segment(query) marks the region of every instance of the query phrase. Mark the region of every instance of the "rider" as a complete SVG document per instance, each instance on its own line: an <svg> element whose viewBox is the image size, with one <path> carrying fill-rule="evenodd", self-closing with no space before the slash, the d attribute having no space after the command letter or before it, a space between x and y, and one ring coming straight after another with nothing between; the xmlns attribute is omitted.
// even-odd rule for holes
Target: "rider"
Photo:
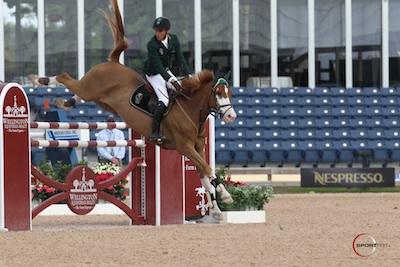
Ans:
<svg viewBox="0 0 400 267"><path fill-rule="evenodd" d="M169 98L167 90L167 87L178 91L182 90L181 86L175 75L170 71L180 67L183 75L188 75L191 73L187 64L182 54L179 41L176 35L169 33L171 23L167 17L159 17L155 19L152 27L155 31L155 35L150 40L147 45L148 57L145 63L144 68L147 79L154 89L157 96L158 100L153 116L152 134L150 136L150 141L162 142L162 140L166 138L160 134L160 125L162 117L169 103Z"/></svg>

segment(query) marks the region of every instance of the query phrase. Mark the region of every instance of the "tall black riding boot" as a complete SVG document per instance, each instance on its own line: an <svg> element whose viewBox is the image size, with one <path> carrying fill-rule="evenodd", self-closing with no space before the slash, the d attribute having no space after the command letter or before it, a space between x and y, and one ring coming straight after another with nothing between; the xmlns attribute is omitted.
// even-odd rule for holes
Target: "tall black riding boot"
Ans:
<svg viewBox="0 0 400 267"><path fill-rule="evenodd" d="M153 142L162 143L162 142L165 138L165 136L162 136L160 132L160 125L163 115L165 111L166 107L162 101L158 101L157 105L154 111L153 116L152 133L150 136L150 141Z"/></svg>

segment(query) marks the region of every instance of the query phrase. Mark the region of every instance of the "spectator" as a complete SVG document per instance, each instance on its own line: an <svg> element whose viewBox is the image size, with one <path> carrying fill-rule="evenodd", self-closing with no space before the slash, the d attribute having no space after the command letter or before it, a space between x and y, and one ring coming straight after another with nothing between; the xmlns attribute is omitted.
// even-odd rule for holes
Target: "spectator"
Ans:
<svg viewBox="0 0 400 267"><path fill-rule="evenodd" d="M121 165L121 161L125 156L126 147L98 147L97 149L98 153L98 157L99 163L112 163L116 165ZM125 140L124 134L121 130L110 127L106 129L99 131L96 141L110 141ZM107 118L107 122L115 122L115 117L111 115Z"/></svg>

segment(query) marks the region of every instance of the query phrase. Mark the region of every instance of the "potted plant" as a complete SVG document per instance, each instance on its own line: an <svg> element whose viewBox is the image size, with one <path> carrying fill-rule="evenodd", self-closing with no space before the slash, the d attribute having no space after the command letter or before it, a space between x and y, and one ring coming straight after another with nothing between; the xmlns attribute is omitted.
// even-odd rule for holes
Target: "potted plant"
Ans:
<svg viewBox="0 0 400 267"><path fill-rule="evenodd" d="M232 181L231 177L227 175L227 171L225 168L221 168L216 171L216 176L219 183L223 183L227 191L231 194L234 203L226 204L219 200L221 210L224 211L224 216L228 223L230 217L234 220L238 220L238 222L260 222L265 221L265 214L264 205L268 203L273 196L273 188L268 185L252 185L239 181Z"/></svg>

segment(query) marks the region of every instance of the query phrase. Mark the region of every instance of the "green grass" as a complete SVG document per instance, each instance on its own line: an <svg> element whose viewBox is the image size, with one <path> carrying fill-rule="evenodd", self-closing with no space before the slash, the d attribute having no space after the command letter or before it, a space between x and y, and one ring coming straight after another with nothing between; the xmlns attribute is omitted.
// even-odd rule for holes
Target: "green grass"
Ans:
<svg viewBox="0 0 400 267"><path fill-rule="evenodd" d="M288 187L280 187L276 186L272 189L274 189L274 193L279 194L302 193L355 193L372 192L376 193L383 192L400 192L400 186L394 187L384 187L362 188L353 188L337 187L323 188L301 187L290 186Z"/></svg>

